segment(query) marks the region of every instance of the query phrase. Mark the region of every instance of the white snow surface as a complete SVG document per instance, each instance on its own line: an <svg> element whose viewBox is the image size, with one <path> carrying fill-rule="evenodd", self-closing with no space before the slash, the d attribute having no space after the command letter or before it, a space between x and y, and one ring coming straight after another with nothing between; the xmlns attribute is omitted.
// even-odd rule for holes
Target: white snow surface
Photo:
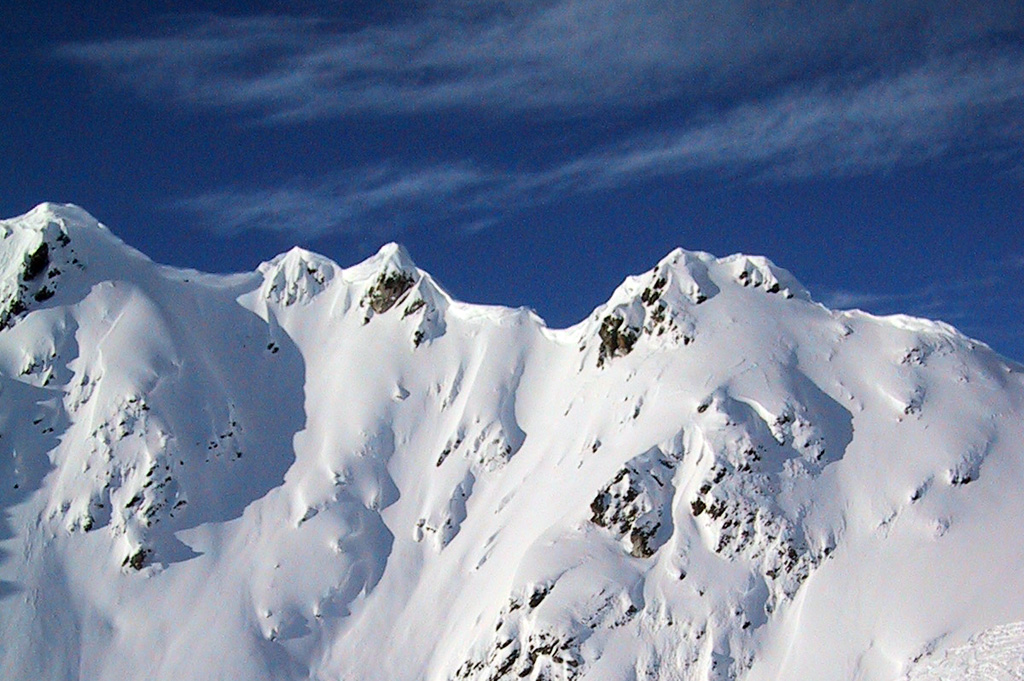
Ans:
<svg viewBox="0 0 1024 681"><path fill-rule="evenodd" d="M1024 369L940 322L825 309L787 272L763 258L675 251L645 274L629 278L589 318L567 330L551 330L531 311L456 302L396 244L351 269L297 248L244 275L212 275L155 265L75 206L47 204L0 224L0 674L5 681L161 679L469 680L851 680L1017 679L1024 668Z"/></svg>

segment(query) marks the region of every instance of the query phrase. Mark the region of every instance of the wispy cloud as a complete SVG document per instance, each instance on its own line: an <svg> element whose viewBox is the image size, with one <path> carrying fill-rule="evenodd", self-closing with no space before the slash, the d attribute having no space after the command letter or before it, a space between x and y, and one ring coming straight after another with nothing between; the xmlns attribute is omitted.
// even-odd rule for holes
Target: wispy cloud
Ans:
<svg viewBox="0 0 1024 681"><path fill-rule="evenodd" d="M759 102L738 106L711 122L666 134L662 140L642 141L633 153L618 154L606 172L611 181L616 175L719 167L732 170L762 167L768 175L801 176L857 174L933 158L953 151L964 152L960 158L988 151L987 122L992 116L1004 116L1007 109L1024 113L1024 56L1014 55L996 59L967 56L937 60L909 71L847 87L818 86L794 90ZM1023 133L1012 141L1016 147L1024 138Z"/></svg>
<svg viewBox="0 0 1024 681"><path fill-rule="evenodd" d="M237 184L182 199L174 205L222 234L258 230L306 238L331 233L378 237L418 228L475 230L499 223L530 207L663 177L690 173L763 182L865 174L940 160L945 164L982 162L1010 177L1024 177L1024 7L1019 1L908 0L897 3L796 0L780 3L763 0L429 0L387 5L388 20L358 26L332 18L330 6L310 16L176 16L142 34L58 46L55 57L160 105L268 126L348 125L382 117L421 131L436 119L480 121L505 139L493 140L500 154L463 146L420 153L410 133L395 133L397 154L381 163L330 169L277 186ZM987 272L899 293L833 290L824 298L831 307L863 307L875 312L905 311L959 322L968 307L999 305L1024 312L1006 282L1020 278L1024 257L1019 254ZM546 134L558 141L558 155L538 147L523 155L520 147Z"/></svg>
<svg viewBox="0 0 1024 681"><path fill-rule="evenodd" d="M396 169L385 165L355 170L309 181L296 181L286 186L266 189L229 188L176 201L173 207L197 214L210 230L228 234L252 230L289 233L310 237L326 233L359 234L370 232L387 235L426 224L454 223L465 229L484 226L496 208L492 204L505 181L469 164Z"/></svg>
<svg viewBox="0 0 1024 681"><path fill-rule="evenodd" d="M179 205L206 216L208 223L230 231L253 229L318 234L328 232L356 232L443 223L463 224L471 228L498 221L519 210L572 195L612 188L658 176L709 171L725 175L773 180L798 177L855 175L947 156L962 160L996 152L1021 164L1024 133L999 146L984 134L991 119L1012 112L1024 116L1024 55L1007 54L997 58L968 55L936 60L911 70L852 86L795 88L763 101L738 105L713 118L693 120L667 132L643 135L572 156L547 167L514 170L465 161L410 166L397 161L267 190L226 190L189 199Z"/></svg>
<svg viewBox="0 0 1024 681"><path fill-rule="evenodd" d="M503 168L474 149L449 149L450 156L427 161L392 158L386 164L345 170L272 188L228 188L186 199L178 204L222 229L352 233L445 222L478 229L530 205L662 176L694 172L762 180L854 175L943 158L961 162L987 158L1010 170L1024 167L1024 50L1011 38L1024 35L1024 4L1008 2L965 3L954 0L914 0L863 6L839 1L770 3L759 0L525 0L518 2L456 0L422 5L391 21L355 29L326 17L192 15L173 19L150 35L62 45L57 56L98 70L143 96L193 107L240 113L248 120L272 124L361 115L420 116L458 108L508 121L528 110L541 112L545 120L648 113L638 126L611 127L601 143L571 146L557 159Z"/></svg>
<svg viewBox="0 0 1024 681"><path fill-rule="evenodd" d="M921 54L935 56L1001 40L1024 30L1024 9L1012 2L965 3L954 0L923 0L873 4L868 12L860 4L835 1L770 3L759 0L542 0L467 2L428 3L424 9L387 23L352 29L329 19L279 16L232 17L197 15L172 20L154 34L63 45L57 56L103 70L110 77L143 94L199 107L235 109L274 120L305 119L365 112L401 114L464 106L510 112L528 109L560 109L577 115L596 106L641 106L665 100L698 103L759 92L781 83L805 80L823 72L883 71L901 67Z"/></svg>

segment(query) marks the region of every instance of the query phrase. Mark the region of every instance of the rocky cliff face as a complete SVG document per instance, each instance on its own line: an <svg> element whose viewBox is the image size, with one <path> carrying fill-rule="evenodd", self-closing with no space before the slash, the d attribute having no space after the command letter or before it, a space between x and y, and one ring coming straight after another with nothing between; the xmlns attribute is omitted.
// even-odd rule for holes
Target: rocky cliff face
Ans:
<svg viewBox="0 0 1024 681"><path fill-rule="evenodd" d="M998 662L1019 646L1024 597L1019 518L1024 516L1024 375L1021 368L939 322L826 310L788 273L762 258L675 251L645 274L629 278L589 318L567 330L549 330L531 311L469 305L453 300L395 244L350 269L296 248L248 274L216 276L161 267L125 246L80 208L47 204L0 225L0 663L9 679L237 678L298 679L867 679L926 678L949 665L969 666L971 641Z"/></svg>

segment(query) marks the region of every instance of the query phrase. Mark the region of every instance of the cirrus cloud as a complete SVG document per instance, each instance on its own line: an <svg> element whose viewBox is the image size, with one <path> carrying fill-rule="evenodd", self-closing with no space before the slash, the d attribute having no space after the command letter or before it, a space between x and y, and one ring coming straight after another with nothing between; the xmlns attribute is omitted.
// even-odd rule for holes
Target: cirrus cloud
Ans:
<svg viewBox="0 0 1024 681"><path fill-rule="evenodd" d="M670 175L701 173L760 181L866 174L943 158L960 163L983 160L1020 173L1024 112L1024 6L1011 2L973 3L939 0L867 5L839 1L771 3L760 0L526 0L520 3L460 0L418 6L388 21L353 28L324 15L317 17L192 15L172 18L150 34L61 45L55 53L155 101L241 116L242 121L273 125L375 116L427 119L455 111L492 124L512 149L524 123L539 118L560 131L593 127L600 132L551 154L507 166L467 146L446 149L446 157L415 158L415 139L404 139L396 156L271 187L224 188L182 200L176 206L206 216L206 223L228 230L290 230L305 234L378 230L384 225L460 224L471 229L500 221L516 210L574 195Z"/></svg>
<svg viewBox="0 0 1024 681"><path fill-rule="evenodd" d="M583 193L610 189L660 176L709 172L764 181L865 174L951 155L962 162L993 156L1000 162L1021 165L1024 130L1010 130L999 136L990 135L991 121L1024 114L1024 56L1008 52L998 57L968 54L938 59L905 72L855 85L794 88L761 101L740 104L711 117L694 119L659 133L642 134L575 154L547 166L516 170L463 159L428 164L395 162L355 168L277 188L222 190L183 200L178 206L206 216L206 222L223 230L293 231L308 235L447 223L472 229L499 221L515 211Z"/></svg>
<svg viewBox="0 0 1024 681"><path fill-rule="evenodd" d="M580 115L596 107L640 107L668 100L684 105L761 93L781 84L810 80L825 72L856 73L898 70L921 55L932 57L1021 36L1024 31L1024 9L1012 2L964 3L953 0L911 0L899 3L802 2L772 3L761 0L524 0L521 4L489 1L439 3L390 22L353 29L324 17L192 15L170 19L153 34L61 45L56 56L94 68L142 95L204 108L239 110L269 121L301 120L351 114L410 114L464 107L507 113L539 109Z"/></svg>

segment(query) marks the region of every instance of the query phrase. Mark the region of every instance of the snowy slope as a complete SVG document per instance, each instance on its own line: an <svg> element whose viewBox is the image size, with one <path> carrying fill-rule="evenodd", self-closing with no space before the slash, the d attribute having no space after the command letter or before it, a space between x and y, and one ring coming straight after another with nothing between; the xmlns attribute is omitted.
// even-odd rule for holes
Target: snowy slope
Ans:
<svg viewBox="0 0 1024 681"><path fill-rule="evenodd" d="M1024 623L1024 370L940 322L825 309L788 273L762 258L675 251L645 274L629 278L590 317L570 329L551 330L529 310L470 305L454 300L394 243L348 270L297 248L247 274L216 276L154 265L77 207L46 204L0 225L0 663L4 679L357 679L371 681L542 679L610 680L1018 678Z"/></svg>

